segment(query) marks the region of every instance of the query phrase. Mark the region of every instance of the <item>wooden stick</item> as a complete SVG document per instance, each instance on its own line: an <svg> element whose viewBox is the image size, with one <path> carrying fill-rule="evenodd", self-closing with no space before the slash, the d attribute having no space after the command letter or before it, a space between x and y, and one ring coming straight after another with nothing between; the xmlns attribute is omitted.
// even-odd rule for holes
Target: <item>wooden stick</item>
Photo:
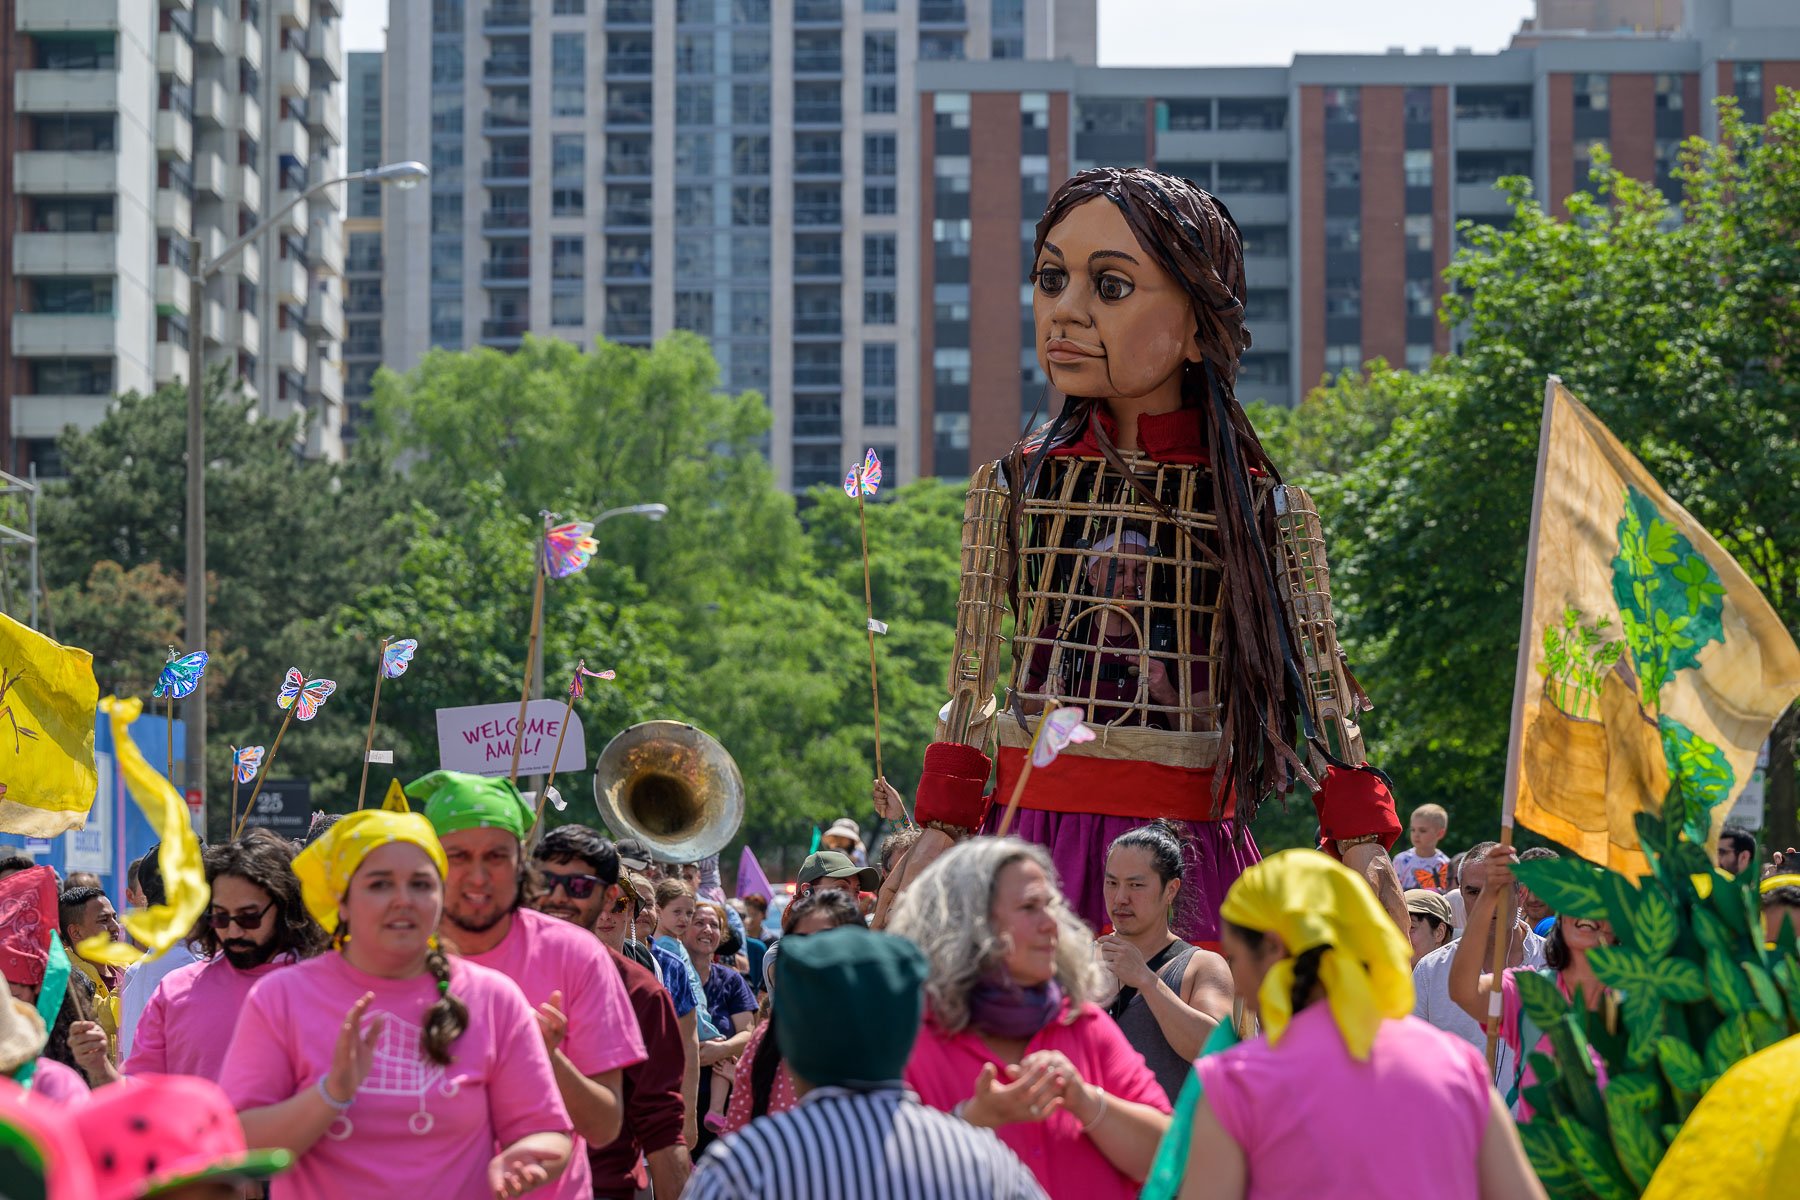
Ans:
<svg viewBox="0 0 1800 1200"><path fill-rule="evenodd" d="M232 783L232 793L229 828L236 823L238 799L240 788L238 781L237 768L234 754L234 759L230 772L230 776Z"/></svg>
<svg viewBox="0 0 1800 1200"><path fill-rule="evenodd" d="M378 651L376 679L365 745L365 750L359 787L357 807L359 811L363 808L369 767L369 757L372 750L372 741L375 730L380 693L384 676L385 652L391 639L384 637L381 641Z"/></svg>
<svg viewBox="0 0 1800 1200"><path fill-rule="evenodd" d="M175 774L173 715L174 698L172 693L165 698L167 747L167 770L169 778L173 781Z"/></svg>
<svg viewBox="0 0 1800 1200"><path fill-rule="evenodd" d="M1021 773L1013 789L996 834L999 838L1006 836L1025 788L1034 766L1035 752L1047 726L1047 719L1055 706L1047 703L1040 716L1040 720L1026 755Z"/></svg>
<svg viewBox="0 0 1800 1200"><path fill-rule="evenodd" d="M861 529L862 561L865 586L865 603L874 724L876 775L883 778L880 726L879 697L875 648L876 634L873 625L871 579L864 497L862 483L862 469L857 467L859 525Z"/></svg>
<svg viewBox="0 0 1800 1200"><path fill-rule="evenodd" d="M545 584L547 573L542 542L540 538L534 596L524 675L509 781L516 786L526 721L537 642L540 635Z"/></svg>
<svg viewBox="0 0 1800 1200"><path fill-rule="evenodd" d="M526 839L528 844L542 820L547 796L556 775L560 758L560 754L567 731L576 696L575 684L579 682L581 670L585 667L585 660L578 661L577 672L569 690L565 711L555 746L548 776L538 794L533 826Z"/></svg>
<svg viewBox="0 0 1800 1200"><path fill-rule="evenodd" d="M300 699L296 696L295 703L288 708L286 715L255 784L254 788L232 833L232 841L241 836L245 824L264 783L271 773L283 737L293 718Z"/></svg>
<svg viewBox="0 0 1800 1200"><path fill-rule="evenodd" d="M1492 986L1489 995L1485 1030L1487 1035L1486 1056L1487 1068L1491 1079L1496 1068L1499 1032L1502 1014L1502 978L1510 948L1510 937L1514 926L1512 885L1508 884L1508 894L1500 897L1495 909L1494 950L1491 966ZM1499 845L1510 848L1513 843L1513 826L1509 824L1502 828ZM1520 1055L1530 1052L1531 1048L1521 1046Z"/></svg>

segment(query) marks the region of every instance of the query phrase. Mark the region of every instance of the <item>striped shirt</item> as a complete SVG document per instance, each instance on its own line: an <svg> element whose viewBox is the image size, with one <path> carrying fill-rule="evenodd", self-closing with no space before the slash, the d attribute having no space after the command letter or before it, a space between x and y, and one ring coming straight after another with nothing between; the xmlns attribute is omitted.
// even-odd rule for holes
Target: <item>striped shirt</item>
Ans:
<svg viewBox="0 0 1800 1200"><path fill-rule="evenodd" d="M793 1110L759 1119L712 1144L696 1169L684 1195L687 1200L1042 1200L1046 1194L1018 1158L991 1133L924 1105L910 1092L895 1084L866 1092L828 1086L810 1091Z"/></svg>

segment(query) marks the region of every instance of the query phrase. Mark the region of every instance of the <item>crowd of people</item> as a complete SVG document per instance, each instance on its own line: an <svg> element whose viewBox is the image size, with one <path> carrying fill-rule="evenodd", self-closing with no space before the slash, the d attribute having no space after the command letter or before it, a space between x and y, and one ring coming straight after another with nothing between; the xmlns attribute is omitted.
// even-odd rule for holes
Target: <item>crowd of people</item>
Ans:
<svg viewBox="0 0 1800 1200"><path fill-rule="evenodd" d="M1365 877L1317 850L1283 851L1245 870L1217 914L1222 953L1177 936L1190 895L1180 827L1161 821L1132 828L1095 852L1109 924L1097 935L1074 912L1049 853L1027 840L974 836L934 858L876 918L877 897L917 835L897 827L871 857L853 820L838 821L800 868L793 892L726 899L715 862L671 863L579 824L535 834L533 808L506 781L438 771L406 788L416 812L365 811L319 820L303 847L258 828L203 852L211 905L180 947L120 971L82 957L87 938L123 939L117 909L94 880L63 879L19 854L0 860L0 959L13 998L0 1033L0 1123L57 1163L67 1197L369 1196L630 1198L887 1197L1369 1196L1387 1189L1388 1157L1365 1152L1399 1127L1409 1131L1414 1168L1441 1197L1542 1196L1516 1132L1540 1035L1521 1011L1516 972L1541 968L1593 1008L1610 1002L1587 957L1613 938L1606 923L1551 915L1513 880L1514 848L1486 841L1446 856L1444 810L1420 808L1395 864L1409 885L1402 931ZM1787 863L1764 881L1769 938L1800 913L1800 883ZM126 908L165 901L156 850L134 864ZM1720 839L1719 868L1741 872L1757 859L1754 839L1733 827ZM1490 975L1498 907L1510 899L1517 913L1505 971ZM1490 1074L1482 1022L1500 994L1500 1058Z"/></svg>

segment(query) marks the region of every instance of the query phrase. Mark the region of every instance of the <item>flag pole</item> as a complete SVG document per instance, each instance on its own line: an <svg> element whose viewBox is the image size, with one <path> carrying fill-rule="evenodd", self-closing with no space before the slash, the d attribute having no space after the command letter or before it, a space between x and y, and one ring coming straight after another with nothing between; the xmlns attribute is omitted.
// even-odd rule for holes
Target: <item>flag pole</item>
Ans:
<svg viewBox="0 0 1800 1200"><path fill-rule="evenodd" d="M390 639L385 637L381 640L378 650L376 679L365 745L357 805L359 811L363 808L370 762L369 761L376 724L380 693L385 673L384 667L385 655Z"/></svg>
<svg viewBox="0 0 1800 1200"><path fill-rule="evenodd" d="M534 662L541 628L545 585L548 568L543 534L540 533L537 555L536 578L524 676L515 735L515 741L508 781L516 786L517 781L533 673L532 666ZM546 514L546 531L548 518Z"/></svg>
<svg viewBox="0 0 1800 1200"><path fill-rule="evenodd" d="M878 778L885 778L882 763L879 699L875 646L876 637L872 607L872 592L863 482L864 466L857 467L857 496L865 589L865 602L874 727L876 773Z"/></svg>
<svg viewBox="0 0 1800 1200"><path fill-rule="evenodd" d="M1556 397L1561 385L1560 377L1551 374L1546 380L1529 528L1515 684L1504 782L1499 845L1510 848L1513 844L1514 817L1520 780L1524 703L1532 646L1535 582L1551 426ZM1496 906L1491 981L1485 1025L1487 1066L1491 1076L1496 1067L1502 1003L1501 979L1506 964L1514 921L1512 895L1507 895Z"/></svg>

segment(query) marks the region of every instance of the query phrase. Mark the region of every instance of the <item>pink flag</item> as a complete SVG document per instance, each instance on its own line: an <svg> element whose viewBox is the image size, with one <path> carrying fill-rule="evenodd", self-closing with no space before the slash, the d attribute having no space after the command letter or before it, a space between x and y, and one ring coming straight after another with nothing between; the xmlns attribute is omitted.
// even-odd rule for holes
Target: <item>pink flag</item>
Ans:
<svg viewBox="0 0 1800 1200"><path fill-rule="evenodd" d="M736 878L736 896L740 898L752 895L760 895L772 902L775 893L752 849L747 845L743 847Z"/></svg>

